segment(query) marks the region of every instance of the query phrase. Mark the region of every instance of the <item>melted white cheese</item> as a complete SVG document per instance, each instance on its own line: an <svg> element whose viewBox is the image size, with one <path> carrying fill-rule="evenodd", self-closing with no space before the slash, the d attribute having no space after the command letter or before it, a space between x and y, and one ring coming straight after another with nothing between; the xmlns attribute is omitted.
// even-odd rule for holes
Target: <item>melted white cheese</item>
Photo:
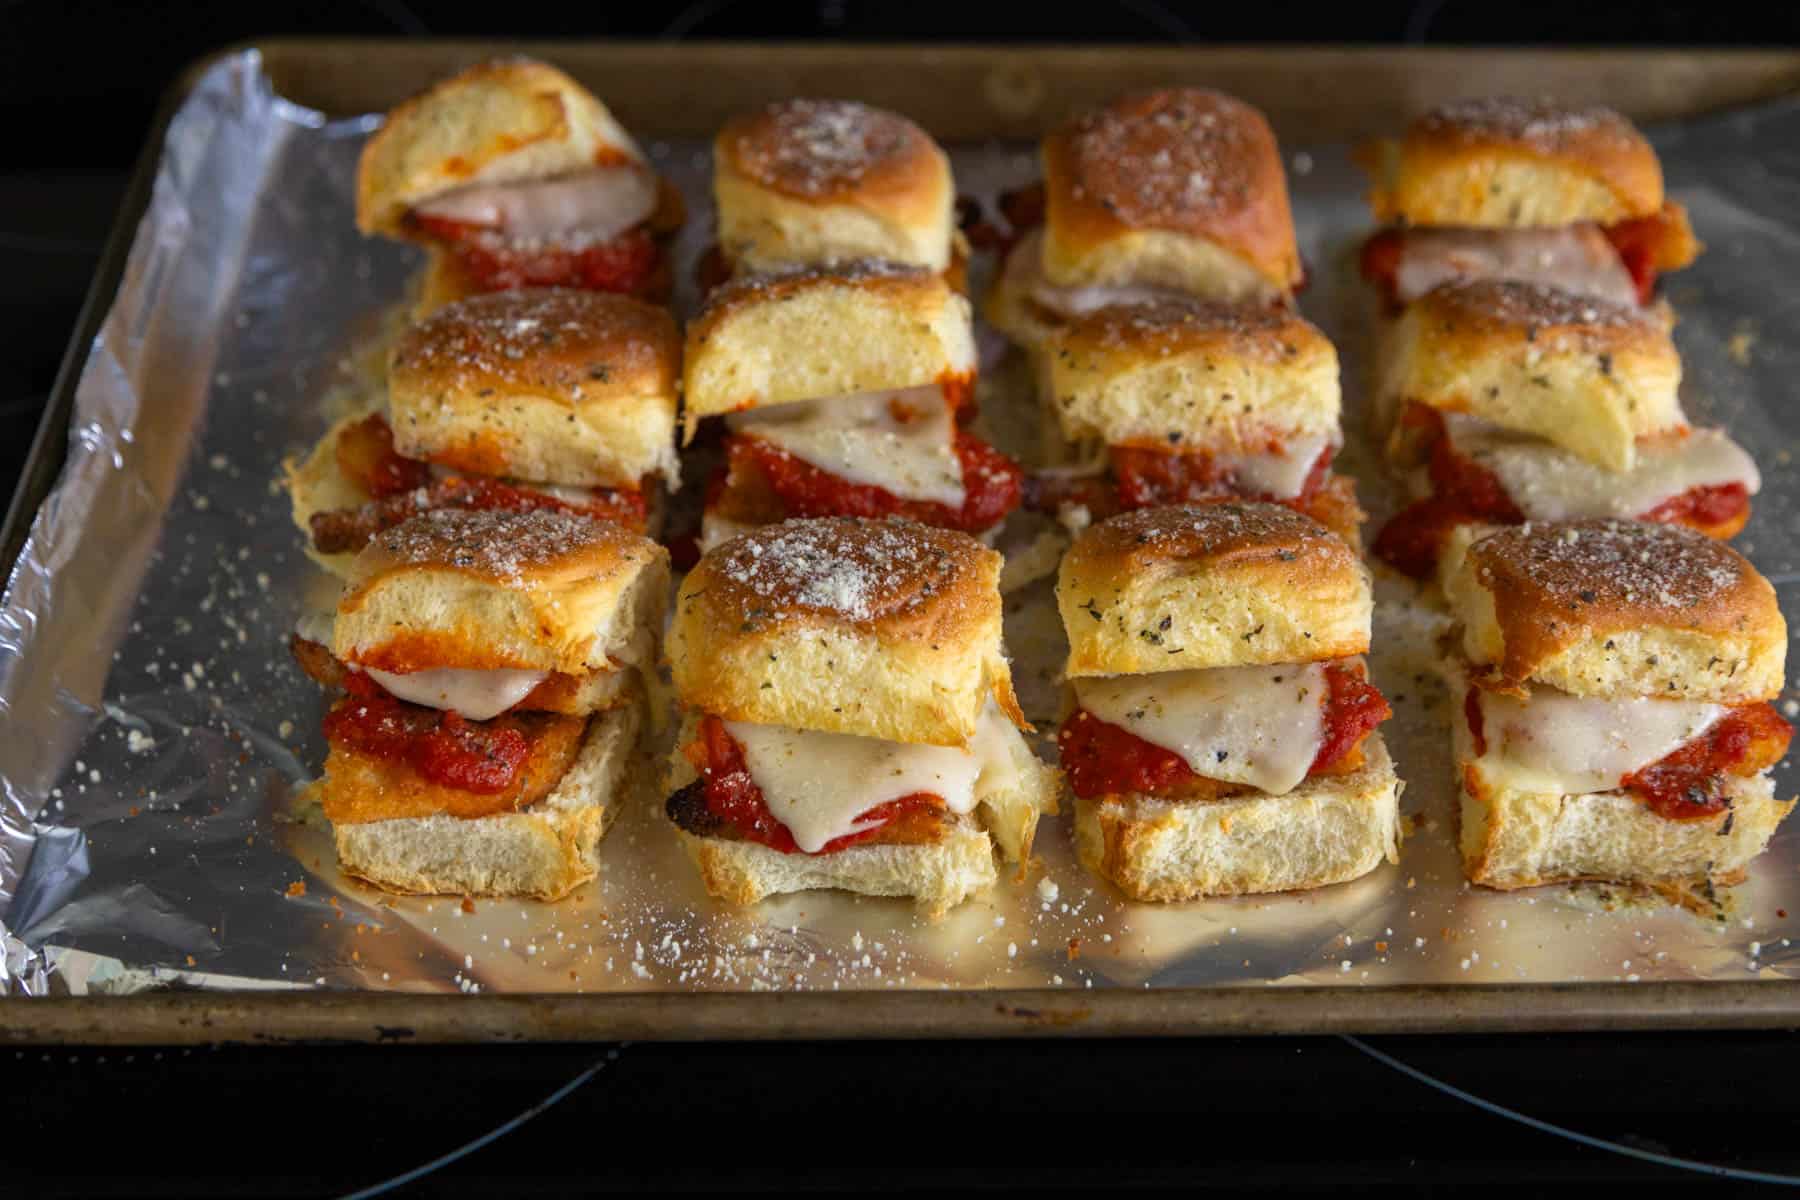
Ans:
<svg viewBox="0 0 1800 1200"><path fill-rule="evenodd" d="M403 674L387 672L364 667L360 668L392 695L402 700L429 707L456 712L466 719L478 721L491 719L516 705L547 677L548 672L507 669L483 670L440 668Z"/></svg>
<svg viewBox="0 0 1800 1200"><path fill-rule="evenodd" d="M907 744L866 737L729 721L724 726L743 749L745 763L772 814L789 830L800 849L812 854L834 839L877 827L881 822L860 819L879 805L922 791L940 797L952 813L968 814L983 796L1011 782L1020 734L990 701L967 748Z"/></svg>
<svg viewBox="0 0 1800 1200"><path fill-rule="evenodd" d="M732 415L728 422L734 429L765 439L803 461L849 482L879 487L903 499L933 502L959 509L966 497L961 465L954 448L955 427L952 412L937 384L915 388L804 401Z"/></svg>
<svg viewBox="0 0 1800 1200"><path fill-rule="evenodd" d="M1418 228L1406 230L1394 281L1399 302L1408 303L1441 284L1455 280L1502 279L1541 283L1635 308L1639 305L1636 286L1609 240L1592 224L1563 227L1518 229Z"/></svg>
<svg viewBox="0 0 1800 1200"><path fill-rule="evenodd" d="M1296 435L1285 440L1280 451L1272 454L1215 454L1215 462L1230 472L1240 492L1279 499L1290 499L1299 496L1314 465L1325 448L1338 442L1332 433Z"/></svg>
<svg viewBox="0 0 1800 1200"><path fill-rule="evenodd" d="M1710 728L1727 713L1726 707L1706 703L1645 698L1609 699L1581 698L1539 687L1528 701L1483 691L1479 701L1487 753L1480 761L1508 773L1510 786L1567 794L1582 794L1616 789L1624 777L1655 763Z"/></svg>
<svg viewBox="0 0 1800 1200"><path fill-rule="evenodd" d="M1214 780L1245 784L1276 796L1291 791L1305 779L1324 740L1323 705L1329 691L1322 664L1312 663L1183 671L1144 675L1078 679L1073 683L1081 707L1097 718L1181 757L1195 773Z"/></svg>
<svg viewBox="0 0 1800 1200"><path fill-rule="evenodd" d="M1528 520L1559 521L1598 517L1636 518L1691 489L1741 483L1754 495L1761 486L1756 464L1745 451L1720 430L1692 429L1686 435L1639 441L1636 466L1626 473L1611 472L1537 438L1504 430L1488 422L1458 414L1445 414L1446 430L1455 451L1492 471Z"/></svg>
<svg viewBox="0 0 1800 1200"><path fill-rule="evenodd" d="M417 206L417 212L503 232L511 239L605 242L640 223L652 213L657 203L657 181L649 170L634 164L624 164L548 179L506 184L475 184L436 196Z"/></svg>
<svg viewBox="0 0 1800 1200"><path fill-rule="evenodd" d="M1041 270L1043 233L1041 228L1028 233L1009 254L1004 269L1011 284L1021 290L1039 305L1064 318L1074 318L1109 305L1142 303L1185 298L1188 294L1175 289L1149 286L1124 285L1072 287L1059 287L1049 282Z"/></svg>

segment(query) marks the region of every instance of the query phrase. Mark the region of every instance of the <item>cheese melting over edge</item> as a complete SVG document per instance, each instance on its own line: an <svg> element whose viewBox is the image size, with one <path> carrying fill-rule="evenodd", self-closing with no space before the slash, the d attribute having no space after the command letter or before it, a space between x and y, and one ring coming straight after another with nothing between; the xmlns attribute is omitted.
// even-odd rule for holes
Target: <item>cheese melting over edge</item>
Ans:
<svg viewBox="0 0 1800 1200"><path fill-rule="evenodd" d="M1526 700L1482 691L1479 701L1487 753L1477 760L1485 769L1506 775L1509 787L1570 795L1615 790L1625 777L1654 763L1708 730L1729 712L1726 707L1710 703L1634 697L1623 699L1580 698L1540 687Z"/></svg>
<svg viewBox="0 0 1800 1200"><path fill-rule="evenodd" d="M1326 431L1309 434L1296 434L1284 439L1281 450L1275 453L1249 454L1215 453L1215 462L1231 472L1239 490L1245 493L1285 500L1299 496L1319 456L1327 447L1341 444L1336 433Z"/></svg>
<svg viewBox="0 0 1800 1200"><path fill-rule="evenodd" d="M1414 228L1406 230L1394 285L1400 303L1409 303L1443 283L1460 280L1501 279L1539 283L1635 308L1639 306L1636 286L1612 245L1597 228L1587 224L1556 228L1488 229L1460 228Z"/></svg>
<svg viewBox="0 0 1800 1200"><path fill-rule="evenodd" d="M853 483L879 487L900 498L961 507L966 497L961 462L955 451L955 419L939 385L934 385L797 402L732 415L727 422L736 431L765 440L813 466Z"/></svg>
<svg viewBox="0 0 1800 1200"><path fill-rule="evenodd" d="M361 667L362 671L397 698L416 704L457 713L468 720L483 721L499 715L520 702L549 675L546 671L507 669L476 670L457 668L438 668L402 674Z"/></svg>
<svg viewBox="0 0 1800 1200"><path fill-rule="evenodd" d="M1721 430L1691 429L1683 436L1639 440L1635 467L1626 473L1611 472L1538 438L1509 431L1478 418L1446 412L1445 429L1455 451L1492 471L1528 520L1558 521L1597 517L1635 518L1694 488L1742 483L1751 495L1760 490L1760 474L1751 456Z"/></svg>
<svg viewBox="0 0 1800 1200"><path fill-rule="evenodd" d="M723 724L743 749L744 761L772 814L789 830L800 849L813 854L832 840L878 827L882 822L861 821L862 815L882 804L921 792L939 796L951 813L967 814L986 796L1013 782L1016 750L1025 752L1020 734L990 699L966 748L908 744L861 736L730 721Z"/></svg>
<svg viewBox="0 0 1800 1200"><path fill-rule="evenodd" d="M1275 796L1290 792L1306 778L1324 740L1323 706L1329 690L1323 663L1304 663L1178 671L1146 675L1082 678L1073 682L1082 709L1180 757L1198 775L1225 782L1245 784Z"/></svg>
<svg viewBox="0 0 1800 1200"><path fill-rule="evenodd" d="M654 175L640 164L628 163L546 179L499 184L477 183L432 197L417 206L418 214L448 219L498 231L514 243L549 240L578 244L606 242L646 220L656 208L658 184Z"/></svg>

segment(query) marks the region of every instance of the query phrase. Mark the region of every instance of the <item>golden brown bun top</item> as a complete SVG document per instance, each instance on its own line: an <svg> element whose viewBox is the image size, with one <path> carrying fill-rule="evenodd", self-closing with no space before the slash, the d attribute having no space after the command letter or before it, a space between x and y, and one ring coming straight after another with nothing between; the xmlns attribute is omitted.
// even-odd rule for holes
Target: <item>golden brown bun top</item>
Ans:
<svg viewBox="0 0 1800 1200"><path fill-rule="evenodd" d="M882 298L888 303L936 312L952 290L942 276L923 267L868 260L742 276L714 288L706 297L700 312L688 325L687 336L690 347L705 341L714 327L743 311L786 301L811 293L847 288Z"/></svg>
<svg viewBox="0 0 1800 1200"><path fill-rule="evenodd" d="M1268 365L1286 365L1334 351L1323 332L1290 308L1277 305L1238 305L1198 300L1165 299L1146 303L1108 305L1072 319L1055 337L1054 349L1073 353L1118 356L1122 367L1130 359L1148 359L1195 353Z"/></svg>
<svg viewBox="0 0 1800 1200"><path fill-rule="evenodd" d="M1127 674L1331 659L1368 650L1372 600L1369 574L1349 545L1314 520L1282 505L1264 501L1133 509L1084 530L1063 559L1057 589L1059 609L1071 643L1068 676Z"/></svg>
<svg viewBox="0 0 1800 1200"><path fill-rule="evenodd" d="M793 198L824 204L853 199L903 205L905 196L917 192L939 193L947 185L949 166L940 148L919 126L898 114L852 101L824 99L788 99L730 119L717 136L716 149L722 164L755 184Z"/></svg>
<svg viewBox="0 0 1800 1200"><path fill-rule="evenodd" d="M829 518L784 522L742 534L704 557L685 580L683 598L694 598L720 622L714 637L754 633L764 626L883 627L883 637L912 636L954 640L967 622L988 620L1000 602L990 583L999 555L965 534L909 522Z"/></svg>
<svg viewBox="0 0 1800 1200"><path fill-rule="evenodd" d="M1075 242L1098 243L1131 231L1163 231L1208 238L1239 254L1284 288L1298 284L1302 276L1284 174L1274 133L1260 110L1223 93L1199 88L1170 88L1129 94L1077 118L1052 133L1043 143L1048 224Z"/></svg>
<svg viewBox="0 0 1800 1200"><path fill-rule="evenodd" d="M1447 283L1436 288L1413 302L1422 327L1437 340L1456 343L1459 353L1479 354L1485 346L1500 350L1529 342L1546 353L1643 354L1672 357L1675 352L1667 328L1652 310L1623 306L1538 283L1493 279Z"/></svg>
<svg viewBox="0 0 1800 1200"><path fill-rule="evenodd" d="M1721 542L1680 526L1620 520L1590 520L1560 524L1534 523L1502 529L1473 543L1459 569L1463 581L1448 581L1453 596L1467 595L1469 582L1491 596L1491 622L1504 649L1493 663L1501 686L1521 685L1573 647L1624 633L1672 633L1688 638L1773 648L1778 683L1786 627L1773 588L1745 558ZM1761 676L1766 662L1746 662L1744 675ZM1485 622L1484 616L1465 611L1463 620ZM1658 691L1687 690L1685 680L1674 689L1658 686Z"/></svg>
<svg viewBox="0 0 1800 1200"><path fill-rule="evenodd" d="M553 587L571 581L637 571L664 552L652 541L613 524L570 513L542 510L521 513L477 510L433 510L377 534L357 556L341 608L354 607L356 596L383 578L411 571L450 571L506 587Z"/></svg>
<svg viewBox="0 0 1800 1200"><path fill-rule="evenodd" d="M520 390L583 401L675 396L682 340L673 317L663 308L622 295L573 289L545 288L487 293L450 304L405 331L392 350L389 369L395 386L421 390L493 388L500 392Z"/></svg>
<svg viewBox="0 0 1800 1200"><path fill-rule="evenodd" d="M1571 107L1544 98L1489 97L1456 101L1427 112L1409 127L1391 164L1399 184L1390 191L1379 187L1373 198L1378 219L1423 224L1506 224L1512 222L1471 219L1470 214L1490 211L1486 199L1470 196L1463 200L1464 216L1441 207L1455 193L1430 187L1428 181L1474 163L1524 159L1601 185L1583 211L1561 213L1568 221L1591 220L1606 224L1657 212L1663 205L1663 178L1657 155L1634 125L1619 113L1603 106ZM1555 186L1560 175L1543 176L1543 186Z"/></svg>
<svg viewBox="0 0 1800 1200"><path fill-rule="evenodd" d="M640 151L602 103L567 74L543 62L517 57L484 61L438 83L394 108L361 152L357 181L357 226L364 232L402 236L406 212L428 198L478 181L502 183L560 175L590 167L644 162Z"/></svg>

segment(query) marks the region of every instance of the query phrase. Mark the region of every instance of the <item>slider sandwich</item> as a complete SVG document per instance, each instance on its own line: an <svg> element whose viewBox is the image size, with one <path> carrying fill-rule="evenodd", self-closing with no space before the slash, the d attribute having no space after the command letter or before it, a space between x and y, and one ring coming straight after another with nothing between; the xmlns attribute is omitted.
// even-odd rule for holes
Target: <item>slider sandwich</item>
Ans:
<svg viewBox="0 0 1800 1200"><path fill-rule="evenodd" d="M791 518L894 515L979 536L995 529L1020 502L1022 474L1013 462L960 424L972 409L976 359L969 304L940 275L921 268L871 262L742 278L717 288L687 330L684 369L685 438L691 441L702 417L723 416L730 432L724 443L726 463L708 486L701 540L706 549L745 529Z"/></svg>
<svg viewBox="0 0 1800 1200"><path fill-rule="evenodd" d="M1036 349L1057 326L1104 305L1186 296L1254 304L1286 301L1304 280L1280 155L1274 134L1260 111L1223 93L1195 88L1174 88L1130 94L1068 122L1043 140L1041 202L1015 195L1003 202L1019 239L1009 252L985 309L990 323L1028 349Z"/></svg>
<svg viewBox="0 0 1800 1200"><path fill-rule="evenodd" d="M635 532L654 532L661 522L664 493L679 484L674 439L681 337L671 316L659 307L627 297L566 289L525 289L456 301L404 331L389 356L386 411L341 420L303 462L287 466L294 519L308 535L310 554L340 575L371 536L423 511L447 508L523 511L546 508L609 520Z"/></svg>
<svg viewBox="0 0 1800 1200"><path fill-rule="evenodd" d="M1665 198L1660 162L1645 138L1625 117L1605 107L1566 107L1549 101L1490 98L1452 102L1419 118L1399 141L1385 140L1367 147L1360 158L1373 179L1368 202L1385 227L1364 245L1361 271L1380 292L1389 311L1396 311L1442 283L1460 279L1514 279L1553 286L1623 305L1650 305L1659 275L1690 265L1701 249L1682 206Z"/></svg>
<svg viewBox="0 0 1800 1200"><path fill-rule="evenodd" d="M1250 502L1134 510L1097 524L1078 537L1061 565L1056 598L1071 647L1066 669L1075 707L1057 734L1062 768L1075 799L1077 849L1084 865L1135 900L1166 901L1312 888L1356 878L1397 857L1399 782L1377 726L1391 714L1360 658L1370 645L1370 576L1348 544L1311 519L1281 504Z"/></svg>
<svg viewBox="0 0 1800 1200"><path fill-rule="evenodd" d="M819 888L915 898L924 910L937 915L996 882L995 855L1024 867L1040 815L1055 811L1056 772L1038 762L1019 732L1024 729L1001 644L1000 556L965 535L908 522L840 519L790 521L745 534L706 554L682 583L668 641L668 659L684 714L666 810L713 897L748 905L772 894Z"/></svg>
<svg viewBox="0 0 1800 1200"><path fill-rule="evenodd" d="M645 672L651 670L669 583L668 553L648 539L596 520L561 512L434 511L379 532L360 553L329 628L296 634L291 647L307 674L341 693L323 722L329 752L317 790L344 872L399 892L558 898L597 874L597 844L617 811L642 715Z"/></svg>
<svg viewBox="0 0 1800 1200"><path fill-rule="evenodd" d="M1681 363L1667 328L1653 313L1534 283L1484 280L1440 285L1412 303L1385 333L1375 407L1387 416L1389 458L1406 475L1415 499L1380 531L1374 554L1415 578L1429 578L1454 531L1464 525L1611 517L1681 524L1722 539L1742 529L1761 481L1752 458L1722 431L1690 427L1678 402Z"/></svg>
<svg viewBox="0 0 1800 1200"><path fill-rule="evenodd" d="M669 244L685 218L680 194L654 171L637 145L602 103L567 75L541 62L518 58L485 62L439 83L391 111L362 151L357 180L356 220L359 230L421 245L428 253L418 310L422 313L471 294L525 287L565 286L665 300L670 290Z"/></svg>
<svg viewBox="0 0 1800 1200"><path fill-rule="evenodd" d="M904 116L849 100L789 99L730 119L715 139L713 153L718 242L702 264L704 291L730 277L787 269L875 260L920 267L947 276L960 291L967 256L955 227L955 192L949 158L931 137Z"/></svg>
<svg viewBox="0 0 1800 1200"><path fill-rule="evenodd" d="M1595 520L1509 527L1474 541L1445 571L1445 591L1458 626L1448 638L1460 807L1460 844L1465 872L1474 883L1505 889L1585 879L1649 885L1676 895L1737 882L1794 804L1775 798L1769 770L1785 753L1793 730L1768 702L1783 689L1787 629L1770 584L1738 553L1687 529L1639 522Z"/></svg>
<svg viewBox="0 0 1800 1200"><path fill-rule="evenodd" d="M1274 500L1305 512L1353 543L1362 517L1352 480L1331 471L1331 462L1341 443L1338 356L1320 331L1289 309L1188 301L1108 306L1075 318L1051 336L1039 361L1045 396L1077 465L1050 469L1032 479L1033 506L1060 512L1071 523L1136 508L1235 499Z"/></svg>

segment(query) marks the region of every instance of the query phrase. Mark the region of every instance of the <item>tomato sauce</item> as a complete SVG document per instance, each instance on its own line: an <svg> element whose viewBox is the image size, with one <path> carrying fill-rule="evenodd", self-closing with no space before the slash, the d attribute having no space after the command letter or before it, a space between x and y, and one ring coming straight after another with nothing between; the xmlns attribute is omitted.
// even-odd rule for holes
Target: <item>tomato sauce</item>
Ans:
<svg viewBox="0 0 1800 1200"><path fill-rule="evenodd" d="M508 790L530 753L529 740L517 729L509 726L467 721L454 712L444 712L398 701L361 672L348 672L344 680L348 695L331 709L323 722L326 740L372 757L407 764L430 782L478 794L493 795Z"/></svg>
<svg viewBox="0 0 1800 1200"><path fill-rule="evenodd" d="M701 778L708 812L734 829L741 837L783 853L802 853L789 830L772 814L744 759L742 750L719 718L708 714L700 719L696 739L682 750ZM814 855L830 854L874 839L889 822L910 812L943 807L941 798L927 793L915 793L874 807L858 817L859 822L877 822L873 827L826 842Z"/></svg>
<svg viewBox="0 0 1800 1200"><path fill-rule="evenodd" d="M1731 805L1724 791L1726 775L1750 776L1774 764L1785 754L1794 730L1768 703L1737 707L1706 732L1650 766L1625 778L1620 786L1636 793L1655 814L1670 820L1696 820L1714 816Z"/></svg>
<svg viewBox="0 0 1800 1200"><path fill-rule="evenodd" d="M1390 313L1400 308L1397 298L1397 276L1404 249L1404 235L1401 230L1392 228L1379 231L1364 242L1359 259L1360 274L1377 289Z"/></svg>
<svg viewBox="0 0 1800 1200"><path fill-rule="evenodd" d="M1602 232L1612 244L1622 263L1631 276L1637 289L1639 304L1648 305L1653 299L1658 277L1658 263L1661 256L1663 243L1668 233L1664 213L1660 211L1652 215L1628 220L1603 228Z"/></svg>
<svg viewBox="0 0 1800 1200"><path fill-rule="evenodd" d="M1240 489L1231 472L1206 451L1177 451L1137 446L1114 446L1109 448L1112 470L1117 486L1119 504L1125 509L1195 503L1234 498L1272 500L1276 498ZM1297 496L1276 501L1301 509L1324 484L1336 449L1328 446L1319 454ZM1280 453L1279 443L1269 446L1270 453Z"/></svg>
<svg viewBox="0 0 1800 1200"><path fill-rule="evenodd" d="M1685 525L1703 529L1723 525L1737 520L1749 507L1749 493L1746 485L1738 483L1693 488L1660 504L1641 515L1638 520Z"/></svg>
<svg viewBox="0 0 1800 1200"><path fill-rule="evenodd" d="M563 286L611 293L638 294L649 287L659 268L660 251L649 228L640 225L604 242L573 247L551 242L515 242L500 230L416 212L409 216L410 223L445 247L476 286L483 291L501 291L527 287Z"/></svg>
<svg viewBox="0 0 1800 1200"><path fill-rule="evenodd" d="M1083 798L1130 793L1174 795L1199 776L1180 756L1078 708L1057 734L1062 766L1074 794ZM1325 667L1329 690L1323 701L1324 738L1308 775L1328 773L1359 747L1370 731L1391 715L1391 708L1378 690L1354 669L1333 662Z"/></svg>
<svg viewBox="0 0 1800 1200"><path fill-rule="evenodd" d="M762 438L735 434L726 443L733 466L748 475L760 474L785 510L785 517L802 518L837 516L876 518L897 515L930 525L972 533L984 532L1004 519L1021 501L1024 474L1015 463L974 435L958 429L953 446L961 466L965 498L959 509L935 502L903 499L878 486L852 483L804 461Z"/></svg>
<svg viewBox="0 0 1800 1200"><path fill-rule="evenodd" d="M392 431L384 416L375 414L347 426L339 433L335 446L335 453L340 473L376 500L417 489L429 483L431 476L427 464L401 455L396 451Z"/></svg>

